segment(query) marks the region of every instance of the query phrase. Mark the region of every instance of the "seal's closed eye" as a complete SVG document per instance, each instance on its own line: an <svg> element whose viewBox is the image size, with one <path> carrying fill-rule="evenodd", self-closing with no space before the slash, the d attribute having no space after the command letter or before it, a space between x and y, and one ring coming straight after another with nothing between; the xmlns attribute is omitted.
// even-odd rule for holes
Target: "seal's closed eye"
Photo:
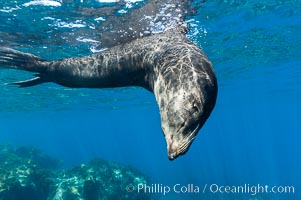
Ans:
<svg viewBox="0 0 301 200"><path fill-rule="evenodd" d="M193 113L199 112L199 110L195 102L192 104L192 107Z"/></svg>

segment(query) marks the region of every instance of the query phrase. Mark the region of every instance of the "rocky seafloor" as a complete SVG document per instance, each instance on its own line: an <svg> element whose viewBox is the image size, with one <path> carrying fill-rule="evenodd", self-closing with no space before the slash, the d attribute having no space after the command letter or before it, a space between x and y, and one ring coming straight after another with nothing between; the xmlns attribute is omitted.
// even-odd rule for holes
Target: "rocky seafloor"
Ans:
<svg viewBox="0 0 301 200"><path fill-rule="evenodd" d="M152 198L148 194L133 192L129 192L126 190L135 188L128 188L128 185L133 186L147 183L147 177L136 170L132 168L115 163L99 159L93 160L88 163L69 169L62 168L62 161L51 157L40 151L32 147L21 147L15 148L8 145L0 145L0 200L101 200L120 200L124 199L129 200L147 200Z"/></svg>

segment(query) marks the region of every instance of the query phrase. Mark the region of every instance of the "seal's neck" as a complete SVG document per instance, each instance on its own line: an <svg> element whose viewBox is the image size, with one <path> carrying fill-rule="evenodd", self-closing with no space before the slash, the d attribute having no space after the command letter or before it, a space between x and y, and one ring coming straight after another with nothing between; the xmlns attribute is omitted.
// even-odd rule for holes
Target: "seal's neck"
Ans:
<svg viewBox="0 0 301 200"><path fill-rule="evenodd" d="M123 45L119 45L91 57L95 57L99 62L99 75L103 81L104 80L111 84L111 87L132 86L140 86L154 93L154 86L158 79L158 75L164 73L165 69L168 68L165 56L166 57L170 57L174 60L180 59L178 54L175 49L180 48L187 45L188 40L185 36L185 30L178 28L171 29L163 33L142 38ZM177 67L176 65L168 67Z"/></svg>
<svg viewBox="0 0 301 200"><path fill-rule="evenodd" d="M119 46L111 49L96 56L103 62L101 62L99 74L100 78L107 81L111 84L112 87L135 86L140 86L152 91L153 86L152 81L153 69L153 60L147 60L147 53L153 50L148 48L145 44L145 48L135 45L130 46Z"/></svg>

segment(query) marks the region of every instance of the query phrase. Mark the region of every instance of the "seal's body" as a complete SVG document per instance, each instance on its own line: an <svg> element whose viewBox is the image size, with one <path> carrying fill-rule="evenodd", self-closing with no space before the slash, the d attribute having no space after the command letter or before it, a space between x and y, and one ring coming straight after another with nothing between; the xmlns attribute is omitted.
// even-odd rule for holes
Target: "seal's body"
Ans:
<svg viewBox="0 0 301 200"><path fill-rule="evenodd" d="M137 39L128 43L116 46L99 53L80 58L71 58L55 61L45 61L30 54L23 53L9 48L0 48L0 66L4 66L38 73L34 79L14 83L22 87L26 87L36 85L45 82L54 82L63 86L72 87L102 88L132 86L141 86L154 93L160 110L162 128L167 142L168 152L169 159L174 159L180 155L186 153L197 133L209 116L215 104L217 93L217 81L211 63L202 50L188 40L185 35L183 29L179 28L174 28L163 33Z"/></svg>

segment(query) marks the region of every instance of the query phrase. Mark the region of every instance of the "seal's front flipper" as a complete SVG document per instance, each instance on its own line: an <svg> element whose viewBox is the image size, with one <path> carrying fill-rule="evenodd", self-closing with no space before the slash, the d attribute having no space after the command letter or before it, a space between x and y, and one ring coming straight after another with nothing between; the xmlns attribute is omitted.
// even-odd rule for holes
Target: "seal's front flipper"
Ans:
<svg viewBox="0 0 301 200"><path fill-rule="evenodd" d="M49 82L39 76L39 74L35 76L38 76L32 79L21 81L11 83L11 84L18 85L20 87L29 87L33 86L47 82Z"/></svg>

